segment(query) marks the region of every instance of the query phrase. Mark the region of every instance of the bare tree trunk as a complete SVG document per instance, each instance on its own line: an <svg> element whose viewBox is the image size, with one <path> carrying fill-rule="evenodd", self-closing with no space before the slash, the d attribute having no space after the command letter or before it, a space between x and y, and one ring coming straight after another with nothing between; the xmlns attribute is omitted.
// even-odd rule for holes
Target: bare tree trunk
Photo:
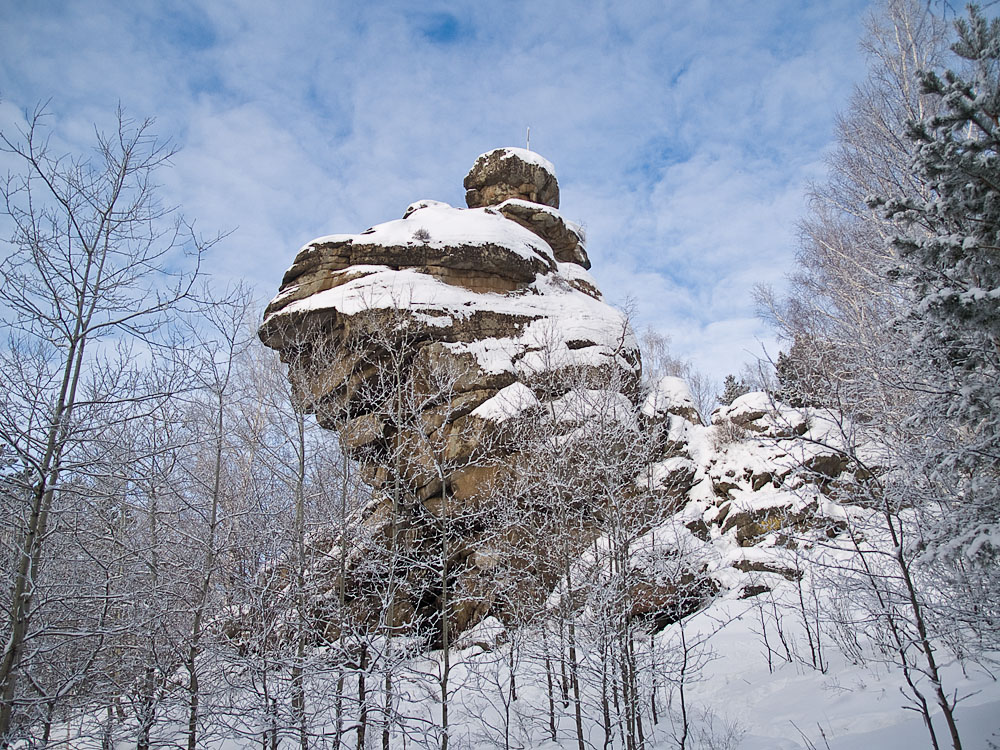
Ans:
<svg viewBox="0 0 1000 750"><path fill-rule="evenodd" d="M335 725L334 744L336 749L340 750L343 733L343 701L345 682L345 671L343 660L347 658L346 635L347 620L345 611L346 601L347 548L346 540L347 528L348 479L350 462L346 452L341 450L341 484L339 517L340 521L339 530L341 541L339 552L338 609L339 637L341 648L341 663L336 685L335 708Z"/></svg>
<svg viewBox="0 0 1000 750"><path fill-rule="evenodd" d="M366 671L368 667L368 653L367 644L363 644L361 652L361 656L359 661L358 682L359 719L357 727L357 739L356 750L364 750L368 719L368 711L365 679Z"/></svg>
<svg viewBox="0 0 1000 750"><path fill-rule="evenodd" d="M278 750L279 746L278 716L277 705L277 700L272 697L269 702L268 709L271 721L271 725L268 734L269 738L270 750Z"/></svg>
<svg viewBox="0 0 1000 750"><path fill-rule="evenodd" d="M447 750L449 737L449 717L448 713L449 705L448 684L450 669L450 649L449 624L450 604L448 594L448 548L446 531L442 542L443 546L441 580L442 587L441 606L442 667L440 683L441 717L441 750ZM447 509L445 505L445 514Z"/></svg>
<svg viewBox="0 0 1000 750"><path fill-rule="evenodd" d="M655 637L651 631L649 640L649 644L651 656L651 680L650 701L652 721L655 727L658 723L658 718L657 699L656 697L658 684L657 683L658 666L655 659Z"/></svg>
<svg viewBox="0 0 1000 750"><path fill-rule="evenodd" d="M189 698L187 736L187 750L197 750L198 742L198 725L200 713L200 689L197 660L200 651L203 632L203 622L207 609L212 580L216 564L216 540L221 493L223 459L224 421L224 412L223 389L217 393L215 449L208 524L206 532L203 574L197 596L185 664L189 677L187 688Z"/></svg>
<svg viewBox="0 0 1000 750"><path fill-rule="evenodd" d="M43 725L43 731L41 741L41 745L43 748L47 747L50 740L52 726L54 718L55 703L50 701L46 707L46 714ZM3 746L7 746L5 742Z"/></svg>
<svg viewBox="0 0 1000 750"><path fill-rule="evenodd" d="M308 750L309 744L306 711L306 698L303 671L308 623L306 615L305 570L305 490L306 470L305 463L306 455L304 415L298 411L295 415L297 434L297 468L295 492L295 513L293 527L296 563L296 602L297 618L296 649L291 671L292 713L297 726L300 750Z"/></svg>
<svg viewBox="0 0 1000 750"><path fill-rule="evenodd" d="M449 700L448 687L450 672L450 622L449 575L450 538L451 528L447 486L442 466L438 464L438 473L442 488L442 501L441 578L441 603L440 607L442 650L442 665L440 683L441 717L441 750L448 750L449 734Z"/></svg>
<svg viewBox="0 0 1000 750"><path fill-rule="evenodd" d="M555 700L553 678L553 673L549 649L548 631L547 624L543 622L542 627L544 660L546 677L550 736L552 741L556 741L557 733L555 719Z"/></svg>
<svg viewBox="0 0 1000 750"><path fill-rule="evenodd" d="M918 635L920 646L919 650L927 666L927 674L931 681L936 701L946 721L954 750L961 750L961 742L953 710L954 706L948 699L944 692L940 675L933 648L928 634L922 606L913 581L909 562L906 558L903 547L902 527L897 528L890 513L886 512L884 518L891 535L894 548L894 556L906 589L907 599ZM924 711L929 730L936 743L933 730L931 726L929 713Z"/></svg>
<svg viewBox="0 0 1000 750"><path fill-rule="evenodd" d="M681 736L679 740L679 750L685 750L689 731L689 724L687 712L686 691L686 684L689 654L684 626L682 620L679 624L679 629L681 640L681 668L678 680L678 687L681 717Z"/></svg>
<svg viewBox="0 0 1000 750"><path fill-rule="evenodd" d="M395 700L393 690L393 679L391 659L391 625L387 632L385 653L386 669L384 680L384 718L381 737L382 750L390 750L393 705ZM395 617L394 596L390 600L389 617Z"/></svg>
<svg viewBox="0 0 1000 750"><path fill-rule="evenodd" d="M570 675L573 696L575 725L578 745L579 750L585 750L582 721L582 712L575 637L575 624L571 619L568 625Z"/></svg>
<svg viewBox="0 0 1000 750"><path fill-rule="evenodd" d="M582 711L576 647L576 634L574 618L571 611L568 618L567 630L570 686L573 696L575 726L578 746L578 750L585 750L582 721ZM572 597L572 580L569 560L567 556L565 568L565 576L568 596ZM569 605L572 609L572 601Z"/></svg>
<svg viewBox="0 0 1000 750"><path fill-rule="evenodd" d="M612 734L610 708L610 702L608 692L608 685L610 678L608 667L609 661L611 657L610 653L610 644L606 641L602 644L601 667L601 699L602 719L604 735L604 741L603 746L605 750L609 749L612 739Z"/></svg>
<svg viewBox="0 0 1000 750"><path fill-rule="evenodd" d="M139 724L136 750L150 750L150 735L155 722L155 709L154 700L156 687L155 682L155 670L149 665L145 672Z"/></svg>
<svg viewBox="0 0 1000 750"><path fill-rule="evenodd" d="M564 709L569 707L569 697L570 683L567 671L566 652L566 624L564 619L560 617L559 626L559 662L561 674L560 686L563 706Z"/></svg>
<svg viewBox="0 0 1000 750"><path fill-rule="evenodd" d="M67 424L71 415L82 370L85 339L73 342L66 358L59 397L48 433L45 450L38 471L39 478L33 487L31 509L23 539L19 547L19 559L12 592L9 618L11 628L0 664L0 741L6 746L10 733L16 682L16 671L23 653L24 643L30 619L34 588L41 563L42 547L55 488L58 484L62 452L67 438ZM84 323L78 319L76 324L78 337Z"/></svg>

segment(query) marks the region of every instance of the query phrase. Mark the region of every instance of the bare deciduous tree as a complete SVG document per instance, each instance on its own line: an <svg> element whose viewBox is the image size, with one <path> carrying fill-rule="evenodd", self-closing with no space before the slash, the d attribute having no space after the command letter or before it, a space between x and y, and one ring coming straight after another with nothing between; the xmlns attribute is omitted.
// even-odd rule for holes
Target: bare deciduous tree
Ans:
<svg viewBox="0 0 1000 750"><path fill-rule="evenodd" d="M36 663L30 645L42 574L49 561L46 549L63 513L76 497L68 490L87 461L85 448L94 445L121 403L154 402L164 394L145 389L135 375L149 355L169 313L188 298L199 259L206 246L175 213L159 204L154 174L168 162L173 150L153 134L152 121L135 121L118 111L114 131L97 134L94 154L81 157L64 156L46 127L44 111L37 109L22 133L2 135L2 148L23 165L23 172L6 176L2 186L4 210L14 230L0 267L0 300L6 309L0 387L4 401L0 426L4 454L16 462L20 501L11 535L13 555L3 626L4 649L0 661L0 742L9 742L19 731L15 715Z"/></svg>

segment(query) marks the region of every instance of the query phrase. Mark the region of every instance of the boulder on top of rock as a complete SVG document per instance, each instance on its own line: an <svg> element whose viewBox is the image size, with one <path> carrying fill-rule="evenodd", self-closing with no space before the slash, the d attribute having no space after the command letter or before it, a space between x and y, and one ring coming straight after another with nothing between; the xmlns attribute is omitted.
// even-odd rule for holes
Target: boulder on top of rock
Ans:
<svg viewBox="0 0 1000 750"><path fill-rule="evenodd" d="M446 208L450 208L449 204L444 202L430 199L423 199L413 202L408 206L403 215L404 219L408 218L413 212L421 209L431 207Z"/></svg>
<svg viewBox="0 0 1000 750"><path fill-rule="evenodd" d="M474 208L497 205L509 199L521 199L557 208L559 207L559 190L554 168L550 162L532 151L518 148L507 147L493 150L479 156L464 180L466 191L466 201L469 208Z"/></svg>
<svg viewBox="0 0 1000 750"><path fill-rule="evenodd" d="M693 424L701 424L701 419L699 415L690 389L687 383L681 378L672 376L664 376L650 388L641 408L642 415L652 422L665 420L670 415L676 415Z"/></svg>

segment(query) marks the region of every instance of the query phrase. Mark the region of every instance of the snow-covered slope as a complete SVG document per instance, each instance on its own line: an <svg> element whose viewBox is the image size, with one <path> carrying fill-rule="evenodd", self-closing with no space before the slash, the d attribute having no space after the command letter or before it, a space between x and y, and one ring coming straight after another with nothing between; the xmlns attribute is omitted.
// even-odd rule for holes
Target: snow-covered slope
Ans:
<svg viewBox="0 0 1000 750"><path fill-rule="evenodd" d="M914 642L905 642L909 675L903 673L901 657L863 625L870 620L876 633L890 622L872 604L872 590L863 591L869 564L883 593L892 591L899 569L882 561L892 559L892 542L880 510L865 503L857 489L862 472L843 450L852 428L840 415L821 409L796 409L777 403L765 393L750 393L715 411L711 427L692 422L682 430L671 424L685 455L667 461L685 461L694 469L685 505L649 535L669 540L704 565L704 573L718 584L718 593L703 609L668 627L656 637L664 652L683 650L681 634L697 665L684 692L689 711L698 718L692 723L695 747L797 750L812 748L909 750L932 746L924 720L914 709L914 686L928 699L939 746L951 747L947 725L934 703L934 684ZM959 699L955 713L965 747L1000 746L1000 687L994 669L997 653L960 661L944 642L933 643L948 700ZM680 409L689 401L680 384L669 380L649 394L644 411ZM894 626L908 633L913 626L911 613L899 607ZM657 747L677 747L678 717L673 724ZM910 521L905 510L896 517L897 528L905 529ZM878 461L877 453L861 451L872 467Z"/></svg>

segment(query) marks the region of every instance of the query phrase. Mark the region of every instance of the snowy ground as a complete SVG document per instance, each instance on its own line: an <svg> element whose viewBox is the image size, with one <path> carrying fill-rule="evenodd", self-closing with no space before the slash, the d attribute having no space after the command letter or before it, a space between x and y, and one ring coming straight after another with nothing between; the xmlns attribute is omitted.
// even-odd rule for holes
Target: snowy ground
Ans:
<svg viewBox="0 0 1000 750"><path fill-rule="evenodd" d="M795 584L773 581L774 593L742 600L734 590L682 623L693 661L699 665L685 684L690 730L686 747L695 750L915 750L932 746L918 713L906 710L901 673L882 664L851 664L829 639L821 642L825 672L810 667L805 629L794 615ZM500 626L491 634L485 626L471 639L479 643L454 652L451 678L452 750L505 747L504 736L507 727L510 748L568 749L578 747L570 709L559 711L557 742L549 740L547 692L538 631L505 632ZM988 749L991 741L1000 745L1000 683L983 669L951 663L943 668L945 686L963 696L957 714L964 747ZM435 747L439 706L437 698L440 653L411 659L397 687L408 697L398 705L399 714L406 717L407 737L396 735L392 747ZM664 676L677 673L668 663L679 653L679 625L672 625L654 637L662 665L641 675L646 686L655 678L660 684L659 721L654 727L646 710L647 750L679 748L678 693L664 684ZM581 662L592 664L584 675L584 732L589 747L604 747L593 654L588 653L586 629L581 627ZM245 726L237 740L235 731L200 746L224 750L239 750L262 747L251 726ZM511 645L516 656L517 698L504 710ZM101 747L96 741L73 740L58 746L80 749ZM950 746L944 724L937 716L937 728L942 750ZM331 730L333 717L316 716L311 724ZM772 601L783 611L780 637L773 616ZM373 727L365 747L380 747L377 727ZM333 748L332 744L316 736L311 748ZM298 747L289 731L279 747ZM790 662L783 655L782 637L794 657ZM177 724L173 740L183 742L181 723ZM503 645L483 646L499 634ZM121 749L134 747L134 740L115 744ZM327 694L331 684L311 686ZM616 735L612 747L623 747ZM353 732L347 747L355 746ZM65 727L55 737L65 736Z"/></svg>
<svg viewBox="0 0 1000 750"><path fill-rule="evenodd" d="M738 747L742 750L795 750L829 746L833 750L912 750L930 747L929 736L918 714L904 709L902 675L874 666L864 667L850 663L829 643L824 651L830 665L825 674L802 664L784 662L769 672L759 620L750 600L722 602L691 618L688 628L710 627L715 620L745 613L713 636L710 646L717 657L704 668L700 681L691 688L692 700L729 718L747 731ZM965 677L960 666L952 664L945 669L945 684L967 698L960 704L957 714L965 748L986 748L989 737L1000 745L1000 684L983 670L969 668ZM936 728L943 747L949 746L945 724L938 715ZM802 640L801 630L793 627L786 637ZM669 742L659 747L673 747Z"/></svg>

